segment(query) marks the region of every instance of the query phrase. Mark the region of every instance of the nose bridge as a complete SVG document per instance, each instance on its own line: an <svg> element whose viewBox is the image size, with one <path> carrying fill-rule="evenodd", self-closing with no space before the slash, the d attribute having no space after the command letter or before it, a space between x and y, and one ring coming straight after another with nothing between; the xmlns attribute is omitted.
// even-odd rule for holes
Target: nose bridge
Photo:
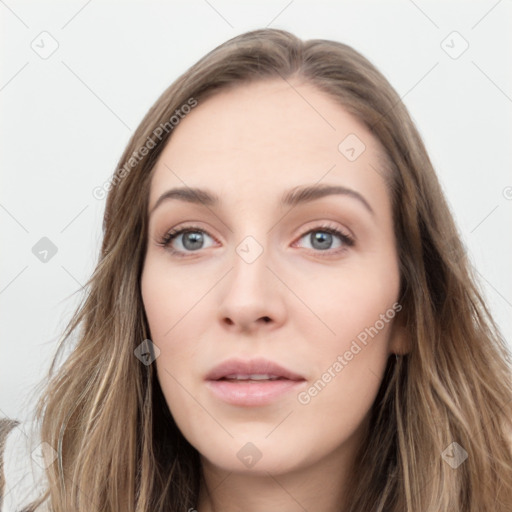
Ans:
<svg viewBox="0 0 512 512"><path fill-rule="evenodd" d="M267 265L269 262L269 252L266 240L262 240L262 236L258 234L258 239L252 235L247 235L242 240L235 248L235 252L232 259L233 270L231 278L231 287L235 288L238 294L242 296L246 294L250 297L262 292L266 284L269 284L269 272Z"/></svg>
<svg viewBox="0 0 512 512"><path fill-rule="evenodd" d="M262 319L267 323L270 319L277 323L282 319L284 310L275 277L266 265L271 265L271 252L268 248L267 237L264 231L258 231L259 234L247 235L236 245L231 261L232 270L227 278L225 286L223 290L219 312L221 320L231 325L236 324L246 330L252 324Z"/></svg>
<svg viewBox="0 0 512 512"><path fill-rule="evenodd" d="M235 247L235 253L233 254L232 265L234 266L232 279L240 279L254 285L268 277L266 274L271 274L265 265L269 262L270 251L268 223L263 211L254 204L250 204L246 201L238 203L238 208L239 214L235 224L234 235L239 240ZM261 201L258 202L261 209ZM261 212L256 215L255 212Z"/></svg>

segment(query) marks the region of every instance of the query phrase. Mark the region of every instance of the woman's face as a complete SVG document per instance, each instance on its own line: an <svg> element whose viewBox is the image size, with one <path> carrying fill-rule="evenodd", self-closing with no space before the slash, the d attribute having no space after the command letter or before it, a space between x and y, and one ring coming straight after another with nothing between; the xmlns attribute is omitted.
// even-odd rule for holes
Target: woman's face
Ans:
<svg viewBox="0 0 512 512"><path fill-rule="evenodd" d="M204 462L229 471L283 472L346 456L354 449L377 393L389 353L404 352L404 340L393 318L398 314L399 273L390 199L379 163L377 141L363 125L322 92L308 84L270 80L226 90L200 103L180 122L158 160L151 183L149 235L141 288L152 340L161 352L155 362L158 378L170 411L184 436L201 453ZM304 187L314 187L309 193L301 194Z"/></svg>

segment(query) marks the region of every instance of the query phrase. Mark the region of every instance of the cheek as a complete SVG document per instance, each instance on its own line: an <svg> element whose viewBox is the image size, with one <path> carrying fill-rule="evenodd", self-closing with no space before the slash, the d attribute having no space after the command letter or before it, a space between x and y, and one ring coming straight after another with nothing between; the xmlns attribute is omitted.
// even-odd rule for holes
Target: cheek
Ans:
<svg viewBox="0 0 512 512"><path fill-rule="evenodd" d="M297 286L302 285L300 295L306 297L311 310L316 316L318 321L313 322L313 315L306 315L310 322L309 331L316 327L317 335L321 334L323 341L322 346L341 349L347 341L354 339L361 333L364 339L364 332L376 324L379 331L383 331L396 314L392 307L398 299L399 287L399 272L393 260L389 258L388 262L373 262L341 269L337 272L332 272L324 279L313 284L308 280L295 281Z"/></svg>
<svg viewBox="0 0 512 512"><path fill-rule="evenodd" d="M165 311L173 311L175 304L173 290L168 288L168 280L165 273L155 265L151 257L147 257L141 277L141 293L145 311L153 341L163 335L171 326L169 325L170 317L165 315Z"/></svg>
<svg viewBox="0 0 512 512"><path fill-rule="evenodd" d="M297 396L302 418L305 424L309 424L311 429L319 428L322 432L323 442L327 444L333 440L350 436L356 432L369 412L380 387L389 356L389 341L392 323L397 311L393 307L395 296L388 292L368 294L362 293L363 288L357 293L349 294L350 289L346 288L347 296L338 294L336 306L330 314L326 314L325 320L336 333L324 335L311 358L314 377L310 383L309 387Z"/></svg>
<svg viewBox="0 0 512 512"><path fill-rule="evenodd" d="M146 262L141 278L141 293L150 331L150 337L152 341L159 349L160 353L155 362L158 380L167 403L173 405L170 411L173 415L177 412L185 410L189 415L194 416L192 404L188 402L186 393L183 386L189 387L187 380L190 376L191 361L196 361L200 356L197 344L179 342L186 335L190 335L189 329L198 328L197 318L189 314L192 306L204 292L197 291L191 280L183 279L177 279L169 270L168 266L156 259L149 257Z"/></svg>
<svg viewBox="0 0 512 512"><path fill-rule="evenodd" d="M187 314L190 310L190 306L194 301L187 296L191 293L189 288L178 282L176 278L173 279L153 266L148 266L143 273L141 281L141 291L146 315L149 325L151 341L160 349L160 354L156 361L157 368L160 380L167 383L164 390L173 386L176 382L174 378L179 379L178 370L185 369L196 356L195 351L197 350L194 344L188 343L180 343L178 339L184 335L183 329L187 328L187 323L190 318Z"/></svg>
<svg viewBox="0 0 512 512"><path fill-rule="evenodd" d="M169 339L174 328L182 319L186 317L193 304L197 302L206 288L207 283L195 282L193 275L184 277L169 271L169 266L163 258L152 258L150 255L146 262L141 278L141 294L153 341Z"/></svg>
<svg viewBox="0 0 512 512"><path fill-rule="evenodd" d="M391 257L387 262L371 264L332 275L329 281L325 280L322 288L311 286L304 282L302 293L307 297L311 310L320 312L315 319L312 315L302 316L300 330L311 345L315 339L315 351L312 366L317 385L304 398L304 403L322 394L318 402L330 404L336 408L369 406L379 387L390 352L390 336L394 319L401 308L397 301L399 290L399 272ZM366 401L359 401L363 395L367 397Z"/></svg>

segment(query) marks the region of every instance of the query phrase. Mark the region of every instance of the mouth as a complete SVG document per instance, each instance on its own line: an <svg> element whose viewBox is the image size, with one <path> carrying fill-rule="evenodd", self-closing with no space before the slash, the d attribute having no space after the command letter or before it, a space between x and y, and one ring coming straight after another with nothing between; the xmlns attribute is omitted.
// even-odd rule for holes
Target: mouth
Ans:
<svg viewBox="0 0 512 512"><path fill-rule="evenodd" d="M285 377L266 374L258 374L246 375L232 374L217 380L219 380L234 382L242 381L249 382L276 381L274 380L292 380Z"/></svg>
<svg viewBox="0 0 512 512"><path fill-rule="evenodd" d="M259 358L250 360L232 359L227 360L213 368L206 377L207 380L214 381L223 379L228 380L252 380L259 381L285 379L294 381L305 380L303 376L277 363L267 359Z"/></svg>
<svg viewBox="0 0 512 512"><path fill-rule="evenodd" d="M229 360L216 367L207 375L206 382L208 387L216 398L233 405L246 407L267 405L283 397L291 391L304 386L306 379L299 374L271 361L262 359L255 359L250 361Z"/></svg>

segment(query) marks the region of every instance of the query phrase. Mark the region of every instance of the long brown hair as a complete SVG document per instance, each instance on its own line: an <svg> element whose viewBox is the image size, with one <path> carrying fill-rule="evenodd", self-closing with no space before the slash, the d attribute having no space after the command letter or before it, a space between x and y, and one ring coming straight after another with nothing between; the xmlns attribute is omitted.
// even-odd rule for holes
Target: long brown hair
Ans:
<svg viewBox="0 0 512 512"><path fill-rule="evenodd" d="M201 471L198 453L185 439L176 426L163 397L153 365L142 365L133 352L150 335L140 293L140 278L145 256L149 187L154 165L172 132L169 120L184 105L202 101L221 89L263 79L301 79L329 95L369 128L386 152L381 165L393 202L393 215L399 255L404 325L411 340L411 352L399 358L391 357L371 414L371 421L353 471L347 512L510 512L512 508L512 451L510 443L512 408L511 355L486 306L422 140L400 98L382 74L360 54L345 44L323 40L303 41L286 31L266 29L241 34L207 54L173 83L154 104L132 136L110 184L103 225L104 235L98 264L87 286L87 294L64 333L60 348L66 347L76 335L72 353L61 365L52 364L50 380L38 408L41 439L56 449L59 458L47 468L48 491L30 510L35 510L45 499L53 512L135 512L184 511L196 505Z"/></svg>

